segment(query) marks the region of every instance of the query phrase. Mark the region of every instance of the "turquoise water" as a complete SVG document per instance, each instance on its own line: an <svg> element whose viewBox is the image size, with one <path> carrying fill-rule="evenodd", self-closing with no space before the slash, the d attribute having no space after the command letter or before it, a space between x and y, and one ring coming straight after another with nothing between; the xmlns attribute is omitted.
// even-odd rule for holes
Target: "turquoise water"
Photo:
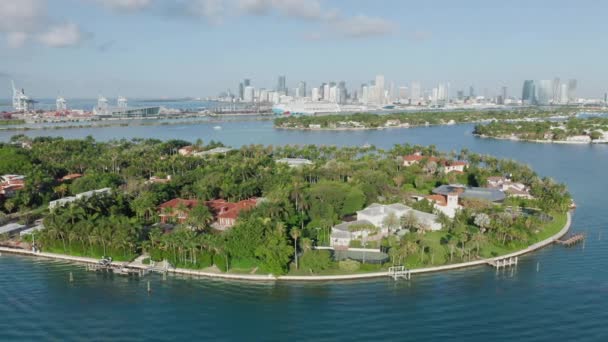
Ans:
<svg viewBox="0 0 608 342"><path fill-rule="evenodd" d="M415 340L514 341L608 341L608 274L604 267L608 258L606 201L608 158L608 146L534 144L480 139L470 136L472 125L375 131L341 132L274 131L270 122L221 123L222 131L212 130L216 123L187 126L171 126L57 130L25 133L31 135L92 136L103 140L125 137L141 137L219 140L233 146L252 143L269 144L315 144L360 145L368 143L387 148L396 143L436 144L443 151L466 147L475 152L516 159L532 166L541 174L567 183L579 206L574 216L573 231L587 232L588 238L584 245L571 248L552 246L522 258L516 269L497 272L486 266L442 273L416 276L409 282L380 279L353 282L257 284L177 277L162 278L153 276L141 281L87 273L82 266L3 254L0 258L0 341L21 340L218 340ZM0 140L6 140L14 133L0 132ZM148 296L146 289L148 279L154 292ZM74 283L68 283L69 271L74 273Z"/></svg>

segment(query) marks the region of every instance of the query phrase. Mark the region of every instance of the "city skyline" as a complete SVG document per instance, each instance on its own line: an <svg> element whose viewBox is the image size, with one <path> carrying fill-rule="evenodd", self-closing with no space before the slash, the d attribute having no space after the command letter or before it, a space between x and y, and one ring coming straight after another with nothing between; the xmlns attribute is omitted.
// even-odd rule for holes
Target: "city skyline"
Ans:
<svg viewBox="0 0 608 342"><path fill-rule="evenodd" d="M519 1L515 4L487 4L481 1L464 1L458 4L442 1L433 5L390 1L374 4L363 1L233 0L179 1L169 8L165 2L146 0L26 0L0 4L0 55L4 61L0 71L0 83L6 84L7 91L0 98L9 98L11 78L33 98L51 98L59 95L74 98L105 96L149 97L214 96L223 91L239 92L236 82L248 77L256 86L271 89L277 87L277 75L285 75L290 91L304 81L308 90L330 80L345 81L350 90L368 81L371 75L382 74L397 86L418 82L426 89L449 82L452 97L460 90L466 92L472 84L478 94L500 95L505 85L515 97L525 80L578 79L579 85L577 91L580 96L601 98L608 87L602 59L604 48L595 43L608 33L608 29L596 25L607 5L584 1L576 4L579 15L573 17L571 5L564 1L539 1L532 5Z"/></svg>

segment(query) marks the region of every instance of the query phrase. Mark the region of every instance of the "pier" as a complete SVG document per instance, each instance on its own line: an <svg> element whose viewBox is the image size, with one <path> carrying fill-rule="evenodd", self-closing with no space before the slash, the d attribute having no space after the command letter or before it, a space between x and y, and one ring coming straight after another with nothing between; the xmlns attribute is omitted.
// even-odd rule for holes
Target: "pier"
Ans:
<svg viewBox="0 0 608 342"><path fill-rule="evenodd" d="M405 280L410 280L411 278L411 274L410 270L406 269L405 266L391 266L393 267L389 267L388 274L391 277L395 280L397 280L400 278L407 279Z"/></svg>
<svg viewBox="0 0 608 342"><path fill-rule="evenodd" d="M487 264L496 268L496 269L505 268L513 266L516 266L518 263L518 257L516 256L514 257L500 258L488 260Z"/></svg>
<svg viewBox="0 0 608 342"><path fill-rule="evenodd" d="M560 239L555 241L556 243L564 246L569 247L581 242L585 240L585 234L580 233L571 236L565 239Z"/></svg>

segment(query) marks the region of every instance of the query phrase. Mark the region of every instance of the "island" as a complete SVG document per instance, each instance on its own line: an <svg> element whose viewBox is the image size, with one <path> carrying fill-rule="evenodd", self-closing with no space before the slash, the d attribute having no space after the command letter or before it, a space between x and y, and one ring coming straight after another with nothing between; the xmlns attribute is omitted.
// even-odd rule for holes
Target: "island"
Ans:
<svg viewBox="0 0 608 342"><path fill-rule="evenodd" d="M566 226L571 199L565 185L539 176L526 165L468 151L442 153L433 146L398 145L387 151L375 147L293 146L272 146L250 145L234 149L217 142L141 139L100 142L91 138L72 140L60 138L15 136L10 142L0 144L0 243L3 249L76 260L105 260L137 262L140 267L163 265L169 269L235 277L314 276L376 274L396 265L411 269L479 261L523 250L557 234Z"/></svg>
<svg viewBox="0 0 608 342"><path fill-rule="evenodd" d="M359 130L393 128L405 128L421 126L448 125L467 123L489 122L496 121L516 121L549 118L567 118L573 116L577 113L575 109L566 107L545 109L533 107L525 108L487 110L455 110L433 111L422 111L380 114L370 113L340 114L309 116L292 116L277 118L274 122L275 127L281 129L314 130Z"/></svg>
<svg viewBox="0 0 608 342"><path fill-rule="evenodd" d="M587 118L571 118L567 120L556 121L546 120L527 122L493 122L486 124L476 124L473 134L485 138L505 139L538 142L585 144L594 143L608 143L608 118L604 117L589 117Z"/></svg>

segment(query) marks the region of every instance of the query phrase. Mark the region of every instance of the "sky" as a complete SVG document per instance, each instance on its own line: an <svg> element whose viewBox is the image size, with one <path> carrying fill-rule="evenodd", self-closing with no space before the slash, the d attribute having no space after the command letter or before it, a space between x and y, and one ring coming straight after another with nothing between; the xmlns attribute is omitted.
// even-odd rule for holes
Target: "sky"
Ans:
<svg viewBox="0 0 608 342"><path fill-rule="evenodd" d="M569 1L559 0L433 0L189 0L0 0L0 85L1 98L11 97L10 82L11 78L33 98L50 98L60 95L70 98L94 98L101 94L110 97L200 97L213 96L228 89L236 93L240 79L250 78L255 88L276 88L278 75L286 75L289 88L296 87L299 81L307 82L309 89L324 82L345 80L351 90L380 74L398 86L419 80L425 88L432 88L440 82L450 82L452 93L473 86L478 94L497 94L502 86L508 86L509 96L519 96L525 79L578 79L578 96L601 97L608 89L606 61L608 29L604 17L608 9L608 2L588 0Z"/></svg>

